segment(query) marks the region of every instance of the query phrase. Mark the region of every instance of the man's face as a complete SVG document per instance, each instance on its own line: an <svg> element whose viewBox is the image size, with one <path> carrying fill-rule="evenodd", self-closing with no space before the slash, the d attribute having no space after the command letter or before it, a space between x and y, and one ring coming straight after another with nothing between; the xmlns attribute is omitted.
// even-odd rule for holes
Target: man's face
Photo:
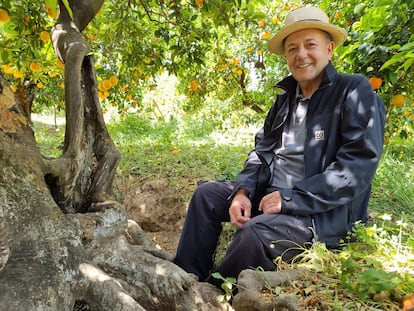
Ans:
<svg viewBox="0 0 414 311"><path fill-rule="evenodd" d="M322 78L321 73L331 59L334 47L334 43L330 39L327 33L317 29L303 29L295 32L289 35L285 40L284 46L285 50L285 55L288 66L293 76L298 82L301 87L310 88L314 88L313 91L318 87Z"/></svg>

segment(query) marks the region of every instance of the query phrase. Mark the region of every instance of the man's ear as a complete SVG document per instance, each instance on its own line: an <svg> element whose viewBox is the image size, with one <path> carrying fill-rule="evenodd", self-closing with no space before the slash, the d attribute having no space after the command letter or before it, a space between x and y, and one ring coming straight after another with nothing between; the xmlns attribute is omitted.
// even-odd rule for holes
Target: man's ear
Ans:
<svg viewBox="0 0 414 311"><path fill-rule="evenodd" d="M333 58L332 57L335 46L335 45L334 41L330 41L328 45L328 49L329 59Z"/></svg>

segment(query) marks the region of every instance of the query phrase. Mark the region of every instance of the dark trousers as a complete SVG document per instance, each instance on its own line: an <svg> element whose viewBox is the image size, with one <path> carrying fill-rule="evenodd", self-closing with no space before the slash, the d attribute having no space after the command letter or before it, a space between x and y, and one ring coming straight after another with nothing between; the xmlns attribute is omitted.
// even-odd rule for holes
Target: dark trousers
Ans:
<svg viewBox="0 0 414 311"><path fill-rule="evenodd" d="M288 260L303 251L302 247L313 239L313 234L311 229L312 223L310 216L300 216L280 214L262 214L257 211L258 202L252 202L252 219L237 231L221 263L212 271L215 251L222 228L221 223L230 221L228 210L230 205L229 197L233 188L233 182L210 181L201 184L194 193L190 203L174 262L186 271L197 275L201 281L208 281L220 287L221 282L211 277L211 273L218 272L224 277L236 277L244 269L260 267L267 271L275 269L274 259L281 255L283 260Z"/></svg>

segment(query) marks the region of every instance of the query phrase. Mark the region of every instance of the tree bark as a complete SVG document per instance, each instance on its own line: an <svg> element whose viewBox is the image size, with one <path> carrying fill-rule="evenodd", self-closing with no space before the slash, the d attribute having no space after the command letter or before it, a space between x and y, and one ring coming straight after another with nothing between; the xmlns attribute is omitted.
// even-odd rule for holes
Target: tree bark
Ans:
<svg viewBox="0 0 414 311"><path fill-rule="evenodd" d="M112 203L112 183L120 156L106 128L98 98L97 91L96 76L92 57L88 55L90 48L83 38L80 32L90 21L101 7L103 0L98 1L69 1L73 12L73 21L65 7L60 2L60 14L56 24L52 31L52 40L56 54L65 65L64 77L65 83L66 128L63 154L59 159L45 160L44 165L46 172L45 177L55 201L65 213L90 211Z"/></svg>
<svg viewBox="0 0 414 311"><path fill-rule="evenodd" d="M0 75L0 299L0 309L10 311L21 310L58 311L74 310L75 306L83 305L92 310L225 310L227 306L217 302L217 297L220 293L214 286L199 282L192 276L173 264L171 256L157 249L151 244L138 224L127 219L124 207L112 198L112 183L120 156L105 126L97 94L95 71L92 57L88 56L89 48L79 32L88 24L102 4L103 0L69 1L74 14L73 22L62 4L61 13L52 34L56 54L65 64L65 86L66 128L63 155L53 160L43 157L38 150L27 111L15 97L4 78Z"/></svg>

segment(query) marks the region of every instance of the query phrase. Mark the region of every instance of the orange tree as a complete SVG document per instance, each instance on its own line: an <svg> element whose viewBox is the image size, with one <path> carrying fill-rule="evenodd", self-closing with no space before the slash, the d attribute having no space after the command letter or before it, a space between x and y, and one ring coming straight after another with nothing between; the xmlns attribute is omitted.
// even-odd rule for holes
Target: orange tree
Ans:
<svg viewBox="0 0 414 311"><path fill-rule="evenodd" d="M327 4L332 10L336 10L337 21L347 28L350 34L350 39L339 50L339 62L345 71L365 74L370 80L371 84L384 100L387 108L387 118L386 137L398 136L402 138L413 137L414 107L414 95L412 91L413 77L414 31L414 6L411 0L380 0L370 1L350 0L345 3L338 1L332 1Z"/></svg>
<svg viewBox="0 0 414 311"><path fill-rule="evenodd" d="M237 95L238 101L258 111L263 109L248 98L247 83L247 69L243 68L248 60L256 64L257 69L263 69L265 44L268 39L268 35L263 36L264 26L260 21L267 15L261 11L266 7L265 1L250 2L246 1L197 0L193 1L133 1L107 1L98 15L83 32L95 55L99 84L99 95L104 106L117 106L120 112L142 110L141 94L148 88L154 87L157 75L164 71L176 75L180 80L180 91L188 96L189 100L185 106L189 110L197 110L206 95L214 89L218 97L224 98ZM54 56L50 33L58 14L56 0L35 1L21 0L13 1L7 0L2 2L0 9L0 49L1 69L11 83L15 92L21 97L22 101L27 101L28 110L43 110L47 107L63 108L63 64ZM237 43L236 38L251 37L244 44ZM35 94L36 98L34 106L30 104Z"/></svg>
<svg viewBox="0 0 414 311"><path fill-rule="evenodd" d="M129 112L135 113L151 108L143 106L142 93L157 86L157 77L163 72L169 72L179 78L178 91L186 96L179 106L186 112L207 111L208 117L228 118L235 110L250 118L267 111L275 96L274 83L288 72L282 58L270 55L266 46L272 34L282 25L286 11L299 6L312 4L318 5L327 11L333 22L347 28L351 37L336 53L335 62L343 71L363 73L370 78L378 77L382 84L377 90L386 103L388 110L387 136L396 134L405 137L412 136L412 96L410 88L412 78L411 69L413 6L410 0L340 1L296 1L281 0L277 1L175 0L156 1L152 0L135 0L123 1L107 0L100 12L83 33L95 56L99 93L104 110L111 106L116 107L121 114ZM56 0L35 1L21 0L3 0L0 6L0 56L3 72L23 99L30 99L36 94L35 105L29 109L63 108L63 66L54 55L49 34L57 16Z"/></svg>
<svg viewBox="0 0 414 311"><path fill-rule="evenodd" d="M128 108L132 105L142 105L140 97L143 91L156 85L156 76L165 71L179 78L178 91L186 97L180 104L183 111L196 113L207 108L209 118L222 115L227 117L233 110L241 110L246 114L266 111L273 98L269 92L265 92L274 82L271 76L281 76L287 72L274 70L270 76L265 75L271 66L265 66L266 58L266 46L271 31L280 24L280 19L271 19L289 8L288 1L279 1L284 4L275 11L276 3L270 4L265 1L232 1L212 0L182 1L174 1L154 2L150 1L130 2L130 10L121 2L106 2L104 10L95 22L107 27L91 27L91 35L97 39L97 49L101 59L106 59L105 66L97 70L104 76L108 68L115 69L112 74L121 77L118 87L102 95L106 100ZM120 12L119 20L129 21L125 23L102 23L112 19L113 12ZM122 91L126 100L120 103L115 100L121 96ZM212 104L211 97L221 105ZM272 65L278 64L272 59Z"/></svg>
<svg viewBox="0 0 414 311"><path fill-rule="evenodd" d="M183 101L182 108L187 111L197 111L206 106L206 99L213 98L227 103L220 106L221 113L216 110L210 115L227 114L237 109L246 114L266 111L274 97L274 92L269 91L274 82L287 73L285 66L275 57L268 57L266 45L274 30L280 26L286 11L309 2L280 0L270 3L266 1L181 0L173 1L121 1L107 0L100 13L88 26L83 33L95 56L99 83L99 96L104 107L115 106L121 113L142 111L142 93L156 86L158 74L166 71L178 77L180 82L178 88L179 92L186 95L187 100ZM56 0L33 1L23 0L6 0L1 3L0 26L0 56L3 72L21 98L26 99L30 110L43 110L48 107L63 108L63 66L54 55L50 34L57 15ZM35 94L35 104L31 106L31 98Z"/></svg>
<svg viewBox="0 0 414 311"><path fill-rule="evenodd" d="M31 102L36 94L39 100L48 106L59 105L58 98L63 98L63 76L62 65L53 54L53 48L51 44L50 31L57 14L56 10L52 10L39 1L2 1L0 8L0 55L1 69L7 79L11 82L13 89L17 94L22 102L24 102L28 110L31 110Z"/></svg>

